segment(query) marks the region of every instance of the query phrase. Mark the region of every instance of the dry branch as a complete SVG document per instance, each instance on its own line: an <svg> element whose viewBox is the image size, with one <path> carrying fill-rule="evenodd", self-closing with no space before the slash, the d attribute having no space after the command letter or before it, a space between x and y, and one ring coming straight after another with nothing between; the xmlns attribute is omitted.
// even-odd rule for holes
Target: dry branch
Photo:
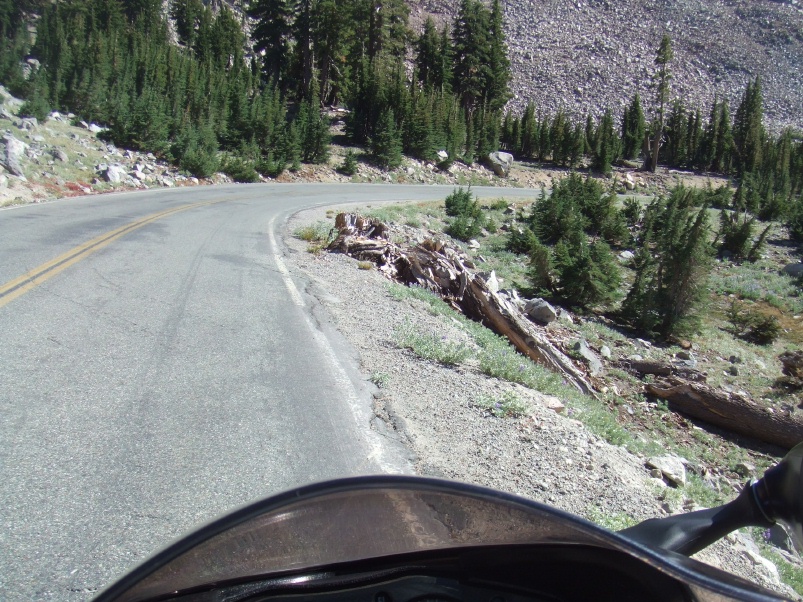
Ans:
<svg viewBox="0 0 803 602"><path fill-rule="evenodd" d="M800 417L760 405L744 395L717 390L705 384L690 382L674 376L668 376L645 386L646 391L650 394L667 400L671 409L705 421L729 431L743 435L786 448L790 448L803 441L803 421Z"/></svg>

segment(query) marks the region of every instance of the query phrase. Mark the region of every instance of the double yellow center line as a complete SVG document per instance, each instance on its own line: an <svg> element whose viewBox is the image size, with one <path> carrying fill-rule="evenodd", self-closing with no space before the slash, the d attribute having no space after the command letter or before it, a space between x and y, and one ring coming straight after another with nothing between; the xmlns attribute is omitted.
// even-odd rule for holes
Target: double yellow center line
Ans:
<svg viewBox="0 0 803 602"><path fill-rule="evenodd" d="M155 221L173 214L194 208L224 202L221 200L187 204L152 214L108 232L82 244L31 270L25 274L0 286L0 307L2 307L71 266L113 242L126 234Z"/></svg>

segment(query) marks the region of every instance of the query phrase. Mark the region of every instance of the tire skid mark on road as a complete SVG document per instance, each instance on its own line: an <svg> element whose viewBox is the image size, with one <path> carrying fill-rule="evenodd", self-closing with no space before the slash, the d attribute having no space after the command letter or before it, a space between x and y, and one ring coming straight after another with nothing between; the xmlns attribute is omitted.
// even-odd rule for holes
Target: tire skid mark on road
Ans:
<svg viewBox="0 0 803 602"><path fill-rule="evenodd" d="M194 203L180 206L152 214L103 234L75 247L51 260L0 286L0 308L26 293L75 264L127 234L162 218L184 211L195 208L224 202L224 200L218 200Z"/></svg>

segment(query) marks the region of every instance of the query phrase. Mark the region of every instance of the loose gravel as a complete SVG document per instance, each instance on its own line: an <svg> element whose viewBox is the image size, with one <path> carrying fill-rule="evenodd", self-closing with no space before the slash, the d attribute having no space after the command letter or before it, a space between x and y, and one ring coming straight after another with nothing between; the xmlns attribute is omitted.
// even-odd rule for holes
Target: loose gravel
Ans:
<svg viewBox="0 0 803 602"><path fill-rule="evenodd" d="M299 213L289 220L286 238L288 267L308 280L308 292L319 300L332 322L356 350L365 378L379 384L374 393L374 428L397 436L409 448L416 473L486 486L516 494L610 525L626 518L640 520L683 510L673 506L664 484L652 478L642 459L591 434L579 421L546 407L544 396L519 385L484 376L470 360L453 367L422 359L397 345L397 330L413 323L420 332L432 332L456 341L466 338L458 320L431 313L426 303L416 298L396 298L390 294L390 282L376 270L360 269L356 260L340 254L309 253L307 243L291 236L299 227L326 219L326 207ZM794 593L781 584L773 567L762 562L750 537L738 533L698 555L699 559L794 597ZM498 418L476 404L482 397L500 398L505 391L513 391L529 408L519 417Z"/></svg>

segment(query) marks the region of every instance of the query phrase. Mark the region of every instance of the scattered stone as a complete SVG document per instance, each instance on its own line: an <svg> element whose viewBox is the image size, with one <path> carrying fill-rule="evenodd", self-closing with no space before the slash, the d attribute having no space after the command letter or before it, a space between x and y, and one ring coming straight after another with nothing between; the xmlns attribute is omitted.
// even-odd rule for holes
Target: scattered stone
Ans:
<svg viewBox="0 0 803 602"><path fill-rule="evenodd" d="M630 261L634 259L635 255L632 251L628 250L624 250L619 254L619 258L624 262Z"/></svg>
<svg viewBox="0 0 803 602"><path fill-rule="evenodd" d="M104 128L94 123L91 123L87 128L91 133L97 134L103 132L107 128Z"/></svg>
<svg viewBox="0 0 803 602"><path fill-rule="evenodd" d="M575 343L572 348L586 363L592 376L599 376L603 371L603 364L597 355L593 352L584 339L581 339Z"/></svg>
<svg viewBox="0 0 803 602"><path fill-rule="evenodd" d="M686 482L686 469L683 459L673 456L658 456L649 458L646 462L647 467L660 470L664 478L676 485L681 486L685 486Z"/></svg>
<svg viewBox="0 0 803 602"><path fill-rule="evenodd" d="M612 354L611 350L608 346L604 345L600 348L600 355L606 359L610 360L612 358Z"/></svg>
<svg viewBox="0 0 803 602"><path fill-rule="evenodd" d="M27 131L32 131L38 128L38 120L34 117L24 117L21 121L19 127Z"/></svg>
<svg viewBox="0 0 803 602"><path fill-rule="evenodd" d="M60 148L56 148L51 151L51 155L52 155L54 159L63 162L68 162L68 156L66 152Z"/></svg>
<svg viewBox="0 0 803 602"><path fill-rule="evenodd" d="M743 477L747 478L751 477L755 475L756 467L750 463L744 462L739 462L734 469L736 473Z"/></svg>
<svg viewBox="0 0 803 602"><path fill-rule="evenodd" d="M467 244L468 247L472 249L479 249L481 246L479 242L475 239L470 239Z"/></svg>
<svg viewBox="0 0 803 602"><path fill-rule="evenodd" d="M574 319L568 311L564 309L560 309L558 316L559 320L560 320L570 325L574 325Z"/></svg>
<svg viewBox="0 0 803 602"><path fill-rule="evenodd" d="M686 360L690 360L694 359L694 357L689 351L683 350L679 352L674 355L679 359Z"/></svg>
<svg viewBox="0 0 803 602"><path fill-rule="evenodd" d="M652 347L652 345L650 342L643 339L637 338L636 340L643 348L648 349Z"/></svg>
<svg viewBox="0 0 803 602"><path fill-rule="evenodd" d="M542 404L545 407L559 414L563 414L565 410L565 406L562 401L558 398L554 396L548 395L540 395L540 400Z"/></svg>

